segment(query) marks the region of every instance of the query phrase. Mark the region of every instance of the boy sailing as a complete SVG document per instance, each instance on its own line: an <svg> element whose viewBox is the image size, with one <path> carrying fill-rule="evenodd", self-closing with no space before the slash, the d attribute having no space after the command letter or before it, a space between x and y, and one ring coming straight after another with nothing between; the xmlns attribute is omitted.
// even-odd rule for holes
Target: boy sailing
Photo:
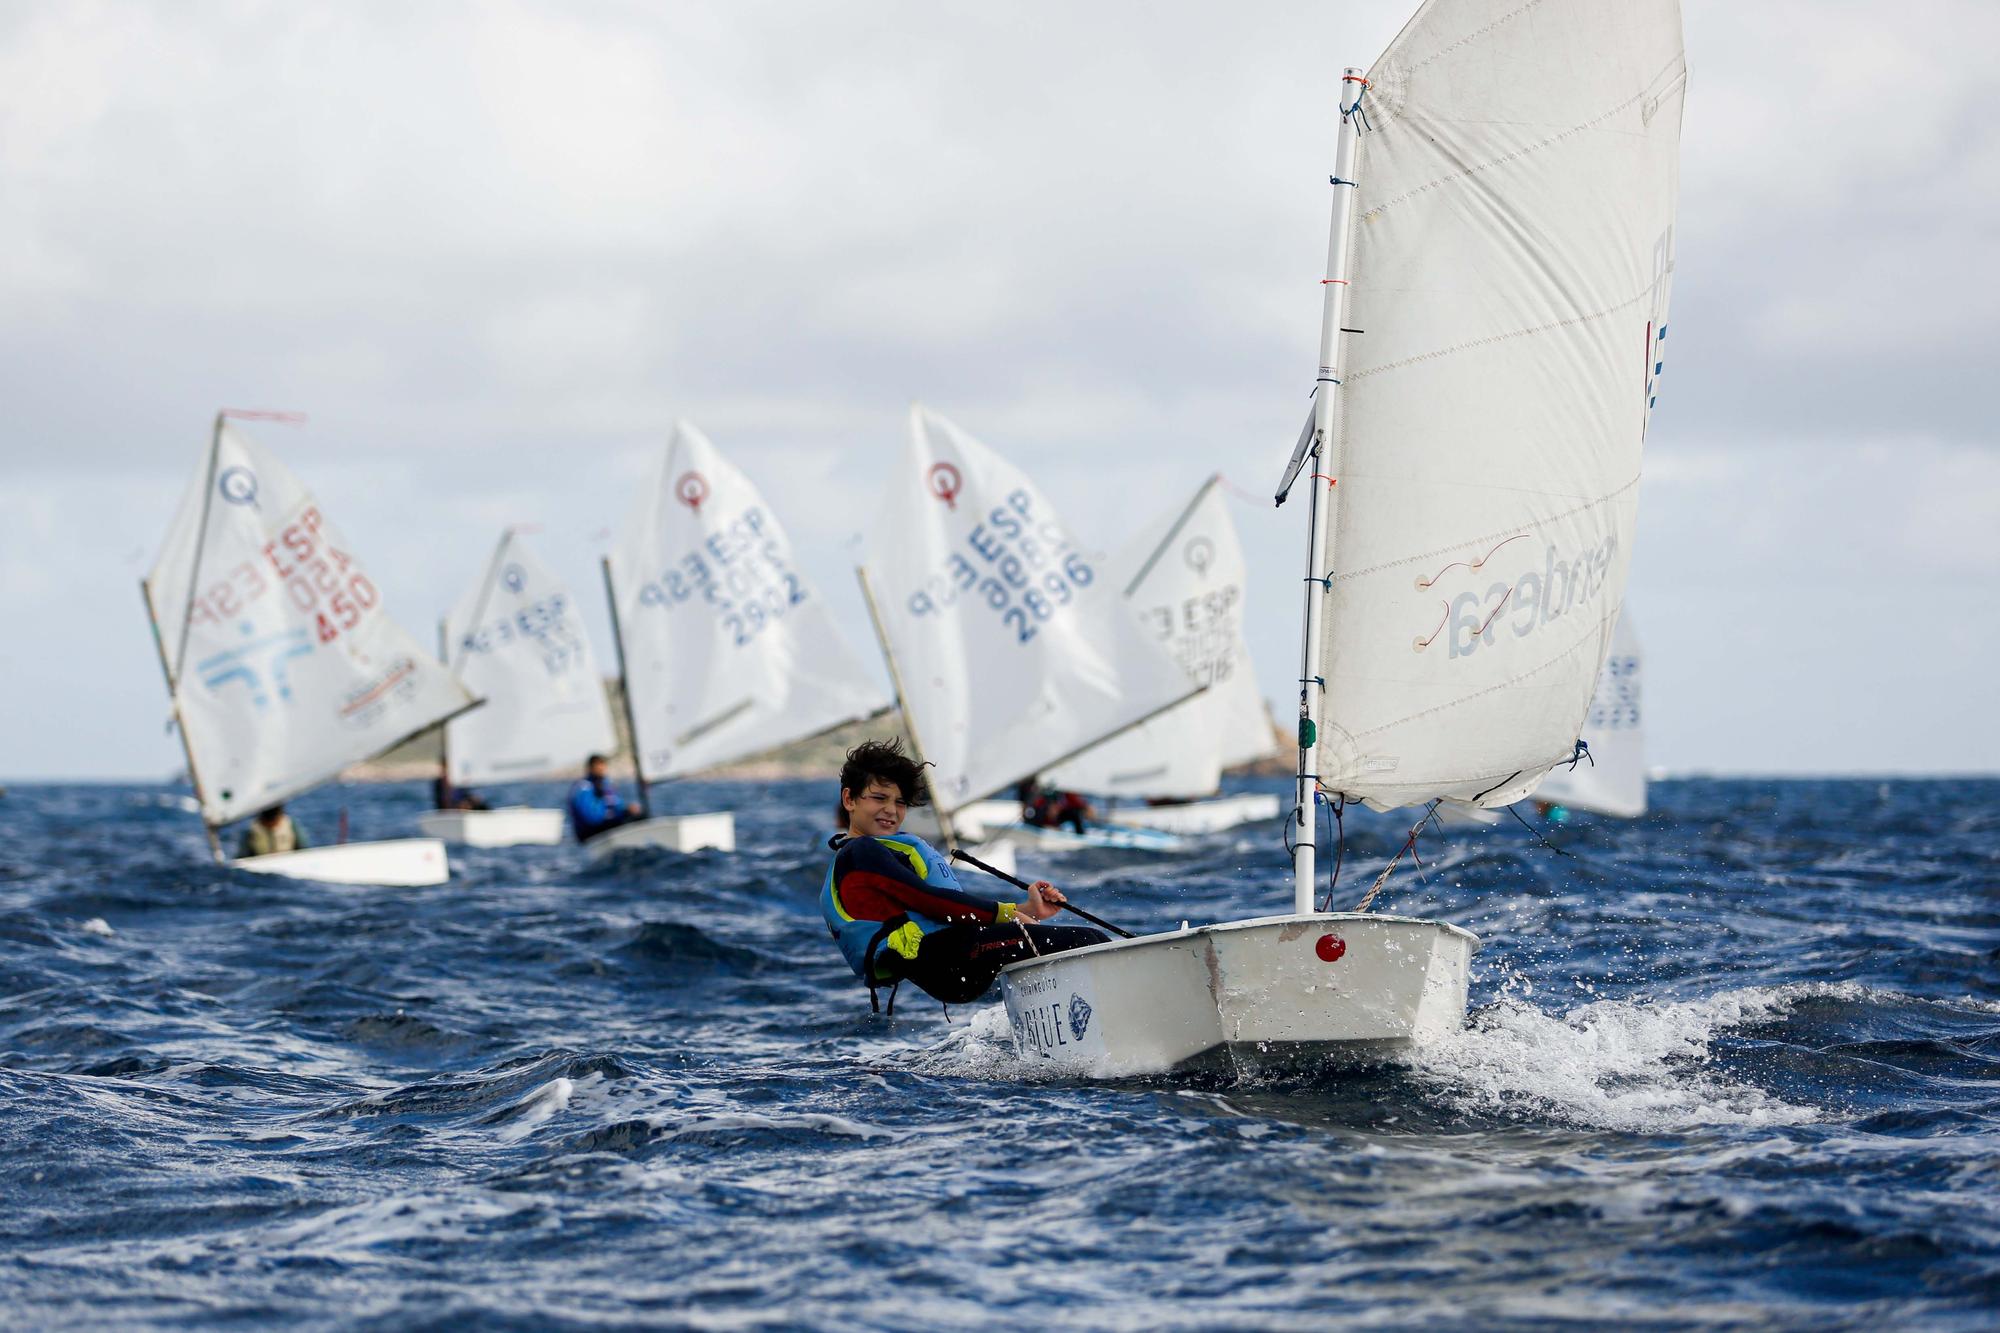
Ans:
<svg viewBox="0 0 2000 1333"><path fill-rule="evenodd" d="M841 774L841 805L847 829L829 841L835 853L820 895L823 916L844 957L875 999L878 986L894 986L907 978L942 1003L967 1003L986 993L1003 967L1024 959L1105 942L1107 936L1090 927L1045 925L1067 899L1045 880L1030 885L1027 902L999 901L965 892L946 856L917 836L900 831L909 807L927 802L919 763L902 753L899 742L869 741L848 752Z"/></svg>

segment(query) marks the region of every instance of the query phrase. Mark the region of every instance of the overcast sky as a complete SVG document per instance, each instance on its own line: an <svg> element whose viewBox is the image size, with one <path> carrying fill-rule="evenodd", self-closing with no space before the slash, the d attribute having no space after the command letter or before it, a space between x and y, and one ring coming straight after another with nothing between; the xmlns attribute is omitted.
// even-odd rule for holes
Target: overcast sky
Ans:
<svg viewBox="0 0 2000 1333"><path fill-rule="evenodd" d="M865 637L847 548L901 444L908 402L923 399L1030 470L1086 537L1112 546L1219 468L1251 494L1267 494L1289 451L1313 376L1338 67L1372 62L1413 0L1245 6L1203 4L113 3L0 0L0 777L161 777L181 765L137 588L221 405L304 411L305 426L251 425L311 485L422 642L508 523L540 524L540 552L583 596L609 659L595 558L675 416L693 419L763 487L834 603ZM1995 576L2000 573L2000 450L1990 423L2000 245L2000 6L1987 1L1689 0L1687 108L1671 356L1649 442L1630 598L1646 649L1651 756L1668 768L1763 772L1992 770L2000 766ZM1267 695L1288 700L1295 670L1299 513L1244 503L1237 511L1255 572L1250 629Z"/></svg>

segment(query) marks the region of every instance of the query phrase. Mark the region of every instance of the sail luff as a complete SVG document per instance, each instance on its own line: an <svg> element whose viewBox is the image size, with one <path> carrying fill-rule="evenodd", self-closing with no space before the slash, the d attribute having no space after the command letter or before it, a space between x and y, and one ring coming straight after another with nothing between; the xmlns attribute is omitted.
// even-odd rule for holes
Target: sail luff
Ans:
<svg viewBox="0 0 2000 1333"><path fill-rule="evenodd" d="M168 673L169 691L175 691L184 672L185 659L199 583L203 554L206 546L219 462L224 415L219 411L213 424L204 485L202 491L203 501L188 583L187 598L181 610L178 640L172 668Z"/></svg>

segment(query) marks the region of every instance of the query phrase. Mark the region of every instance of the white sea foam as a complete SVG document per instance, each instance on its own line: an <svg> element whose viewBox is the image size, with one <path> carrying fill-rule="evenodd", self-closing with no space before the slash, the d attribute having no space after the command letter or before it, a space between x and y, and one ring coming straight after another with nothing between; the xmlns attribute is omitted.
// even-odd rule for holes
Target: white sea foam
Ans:
<svg viewBox="0 0 2000 1333"><path fill-rule="evenodd" d="M1710 1124L1794 1124L1816 1120L1816 1110L1790 1104L1709 1066L1710 1045L1717 1034L1739 1025L1781 1017L1801 1000L1827 995L1854 1000L1865 992L1858 986L1796 984L1731 990L1699 1000L1677 1002L1595 1001L1557 1016L1511 998L1482 1013L1466 1029L1409 1056L1410 1069L1454 1104L1472 1111L1524 1109L1600 1128L1653 1132Z"/></svg>
<svg viewBox="0 0 2000 1333"><path fill-rule="evenodd" d="M117 933L102 917L93 917L81 923L79 928L86 933L106 937L112 937Z"/></svg>
<svg viewBox="0 0 2000 1333"><path fill-rule="evenodd" d="M568 1106L576 1089L575 1083L567 1076L556 1078L536 1088L517 1103L500 1136L506 1142L518 1142L525 1138L537 1127Z"/></svg>
<svg viewBox="0 0 2000 1333"><path fill-rule="evenodd" d="M1018 1059L1004 1005L993 1004L974 1010L968 1021L954 1023L951 1033L941 1042L916 1054L910 1063L923 1072L946 1074L959 1077L1031 1080L1040 1069Z"/></svg>

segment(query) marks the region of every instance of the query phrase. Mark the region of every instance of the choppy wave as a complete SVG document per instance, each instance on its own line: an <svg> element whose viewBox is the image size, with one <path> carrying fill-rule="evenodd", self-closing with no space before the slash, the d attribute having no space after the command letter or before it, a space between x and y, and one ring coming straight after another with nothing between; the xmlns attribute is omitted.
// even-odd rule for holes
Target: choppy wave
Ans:
<svg viewBox="0 0 2000 1333"><path fill-rule="evenodd" d="M1657 813L1630 824L1582 819L1551 832L1558 857L1511 824L1432 838L1420 871L1397 870L1382 906L1461 922L1481 935L1470 1025L1454 1038L1378 1068L1230 1069L1097 1085L1019 1061L997 1002L945 1009L905 988L893 1019L875 1014L827 940L813 901L824 863L793 817L825 806L813 784L677 786L675 800L739 811L740 854L638 857L587 868L572 847L456 851L448 889L354 894L216 869L180 793L156 788L14 788L0 805L0 1297L17 1322L194 1325L757 1325L957 1328L1694 1325L1984 1327L2000 1302L2000 842L2000 783L1677 783L1656 787ZM1240 828L1145 864L1091 855L1039 866L1112 918L1137 928L1268 911L1289 893L1273 830ZM358 837L403 833L421 795L413 788L326 789L293 807L310 830L331 831L344 807ZM1350 811L1337 902L1356 898L1399 847L1408 822Z"/></svg>

